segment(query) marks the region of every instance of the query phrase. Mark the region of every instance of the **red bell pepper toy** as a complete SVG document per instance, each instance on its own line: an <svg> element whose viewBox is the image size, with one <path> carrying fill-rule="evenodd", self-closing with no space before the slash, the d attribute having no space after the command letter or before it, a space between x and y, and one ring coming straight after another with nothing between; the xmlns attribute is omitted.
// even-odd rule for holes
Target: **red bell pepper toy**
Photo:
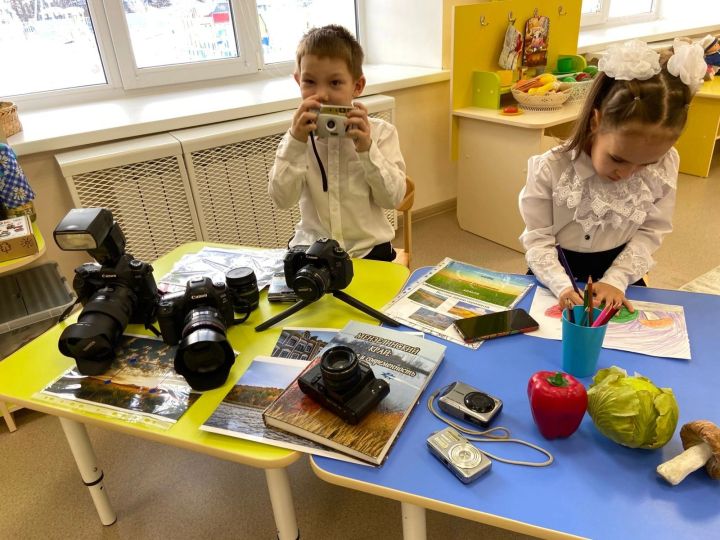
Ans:
<svg viewBox="0 0 720 540"><path fill-rule="evenodd" d="M570 374L550 371L541 371L534 374L530 379L528 383L527 391L533 417L541 434L548 439L567 437L576 431L580 424L587 407L587 394L584 385Z"/></svg>

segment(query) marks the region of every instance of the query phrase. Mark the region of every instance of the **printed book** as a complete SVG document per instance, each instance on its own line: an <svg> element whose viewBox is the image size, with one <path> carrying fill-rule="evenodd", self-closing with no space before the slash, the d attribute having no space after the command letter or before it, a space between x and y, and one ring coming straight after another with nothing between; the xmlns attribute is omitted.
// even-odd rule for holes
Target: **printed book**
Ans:
<svg viewBox="0 0 720 540"><path fill-rule="evenodd" d="M412 334L357 322L351 322L331 338L326 348L341 345L347 346L354 350L361 361L371 368L376 378L386 380L390 387L390 392L373 410L356 425L349 424L304 394L300 389L296 378L264 412L263 417L266 425L301 436L368 463L379 465L383 462L423 390L444 357L445 346ZM303 372L307 372L320 362L322 351L319 351Z"/></svg>
<svg viewBox="0 0 720 540"><path fill-rule="evenodd" d="M358 461L312 441L284 431L265 426L262 416L263 412L304 369L308 365L307 361L295 359L260 356L255 358L237 382L212 414L199 429L212 432L298 451L358 463Z"/></svg>

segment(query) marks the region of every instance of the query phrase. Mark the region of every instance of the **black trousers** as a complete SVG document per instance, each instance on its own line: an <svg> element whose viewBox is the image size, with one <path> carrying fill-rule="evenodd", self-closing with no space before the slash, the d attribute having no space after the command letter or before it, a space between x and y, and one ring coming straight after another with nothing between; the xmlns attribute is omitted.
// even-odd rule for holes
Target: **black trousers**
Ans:
<svg viewBox="0 0 720 540"><path fill-rule="evenodd" d="M601 279L604 274L625 247L625 244L609 250L599 252L585 253L577 252L561 248L576 281L587 282L590 275L595 283ZM642 286L646 286L645 282L642 278L631 285ZM532 271L528 270L528 274L532 276Z"/></svg>
<svg viewBox="0 0 720 540"><path fill-rule="evenodd" d="M365 256L362 258L367 259L376 260L390 262L395 261L396 253L390 242L385 243L374 246L372 250Z"/></svg>

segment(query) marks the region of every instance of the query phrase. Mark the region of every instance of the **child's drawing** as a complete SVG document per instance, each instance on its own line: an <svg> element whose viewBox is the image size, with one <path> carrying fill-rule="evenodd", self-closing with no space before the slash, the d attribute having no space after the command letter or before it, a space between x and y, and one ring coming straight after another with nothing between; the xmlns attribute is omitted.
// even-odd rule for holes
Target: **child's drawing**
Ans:
<svg viewBox="0 0 720 540"><path fill-rule="evenodd" d="M603 344L604 348L623 350L653 356L683 359L690 359L690 348L683 307L679 306L631 300L636 311L632 314L624 307L609 323ZM550 339L562 339L561 311L557 304L557 299L546 289L537 287L529 313L540 323L540 329L527 335Z"/></svg>

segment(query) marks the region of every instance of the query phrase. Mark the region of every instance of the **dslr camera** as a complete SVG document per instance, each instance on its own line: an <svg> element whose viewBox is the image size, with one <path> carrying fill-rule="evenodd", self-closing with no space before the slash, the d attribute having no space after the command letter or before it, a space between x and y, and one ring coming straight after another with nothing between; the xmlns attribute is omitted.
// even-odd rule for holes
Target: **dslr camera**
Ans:
<svg viewBox="0 0 720 540"><path fill-rule="evenodd" d="M194 390L207 390L223 385L234 362L234 353L226 337L227 327L234 324L234 314L232 302L225 283L219 282L213 283L210 277L199 277L188 280L185 291L164 295L158 303L157 318L161 334L165 343L169 345L175 345L179 343L174 360L175 371L184 377Z"/></svg>
<svg viewBox="0 0 720 540"><path fill-rule="evenodd" d="M99 375L110 367L115 356L114 350L128 323L150 326L154 319L158 294L152 266L135 258L125 251L126 238L109 210L102 208L72 209L61 221L54 231L54 239L60 249L68 251L86 250L98 263L86 263L76 268L73 287L83 307L77 322L66 327L59 338L59 349L62 354L75 359L78 369L83 375Z"/></svg>
<svg viewBox="0 0 720 540"><path fill-rule="evenodd" d="M464 485L469 483L490 470L492 464L490 459L481 452L456 430L450 426L440 431L433 433L426 441L429 451L445 465Z"/></svg>
<svg viewBox="0 0 720 540"><path fill-rule="evenodd" d="M316 133L318 137L324 138L333 137L344 137L349 126L347 123L347 113L354 108L351 106L345 106L323 105L318 112Z"/></svg>
<svg viewBox="0 0 720 540"><path fill-rule="evenodd" d="M343 289L349 285L353 277L353 269L352 262L346 251L342 249L336 240L325 238L321 238L309 246L299 245L292 248L287 252L284 258L284 272L287 285L292 288L300 299L310 301L319 300L326 292Z"/></svg>
<svg viewBox="0 0 720 540"><path fill-rule="evenodd" d="M441 392L438 401L440 409L450 415L486 428L502 408L501 400L461 382L453 382Z"/></svg>
<svg viewBox="0 0 720 540"><path fill-rule="evenodd" d="M348 423L353 425L358 423L391 391L388 383L382 379L376 379L371 368L361 361L353 350L346 346L335 346L329 348L322 354L319 362L298 378L298 384L301 391Z"/></svg>

